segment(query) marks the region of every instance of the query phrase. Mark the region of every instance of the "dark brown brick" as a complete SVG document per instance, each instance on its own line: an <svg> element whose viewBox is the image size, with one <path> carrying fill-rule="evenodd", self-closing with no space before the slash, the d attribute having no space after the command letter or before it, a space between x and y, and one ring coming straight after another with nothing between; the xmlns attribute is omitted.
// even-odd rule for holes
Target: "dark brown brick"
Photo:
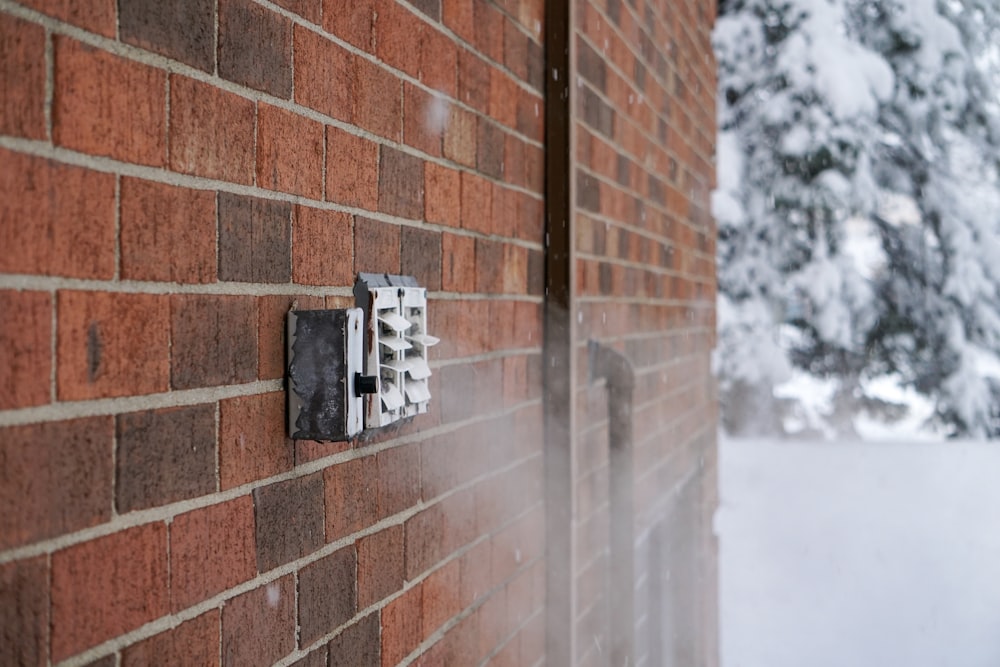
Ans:
<svg viewBox="0 0 1000 667"><path fill-rule="evenodd" d="M118 667L117 655L113 653L88 663L83 667Z"/></svg>
<svg viewBox="0 0 1000 667"><path fill-rule="evenodd" d="M0 365L0 410L44 404L50 402L52 357L51 347L53 306L51 296L43 292L21 292L9 290L0 290L0 313L4 314L0 321L0 349L4 350L7 362Z"/></svg>
<svg viewBox="0 0 1000 667"><path fill-rule="evenodd" d="M368 218L357 216L355 220L354 251L354 262L355 272L398 273L400 265L400 226Z"/></svg>
<svg viewBox="0 0 1000 667"><path fill-rule="evenodd" d="M171 582L171 608L175 613L254 577L256 573L254 538L254 509L250 495L176 516L172 523L170 533Z"/></svg>
<svg viewBox="0 0 1000 667"><path fill-rule="evenodd" d="M356 573L357 569L357 555L353 544L331 554L305 567L299 573L298 603L299 607L300 645L305 647L350 620L357 611Z"/></svg>
<svg viewBox="0 0 1000 667"><path fill-rule="evenodd" d="M504 24L503 49L504 57L504 63L520 80L525 80L527 76L528 62L528 36L521 31L515 20L505 19Z"/></svg>
<svg viewBox="0 0 1000 667"><path fill-rule="evenodd" d="M336 540L368 527L377 521L377 468L375 456L368 456L332 466L324 470L326 522L326 534L329 541Z"/></svg>
<svg viewBox="0 0 1000 667"><path fill-rule="evenodd" d="M0 18L0 133L35 139L44 139L46 135L45 114L45 30L40 26L22 21L4 13Z"/></svg>
<svg viewBox="0 0 1000 667"><path fill-rule="evenodd" d="M357 543L358 563L358 606L363 609L391 595L402 588L404 580L403 527L396 525L360 539Z"/></svg>
<svg viewBox="0 0 1000 667"><path fill-rule="evenodd" d="M216 490L216 449L215 404L146 411L117 416L116 507L120 513L157 506L210 493Z"/></svg>
<svg viewBox="0 0 1000 667"><path fill-rule="evenodd" d="M410 4L431 18L437 21L441 20L441 0L407 0Z"/></svg>
<svg viewBox="0 0 1000 667"><path fill-rule="evenodd" d="M169 303L166 297L156 295L64 291L58 293L57 351L59 362L57 370L58 397L63 400L74 400L154 393L168 389L170 349L169 328Z"/></svg>
<svg viewBox="0 0 1000 667"><path fill-rule="evenodd" d="M121 667L145 667L151 665L176 665L185 664L209 667L219 665L219 652L220 634L219 611L214 609L167 631L163 632L124 649L122 653Z"/></svg>
<svg viewBox="0 0 1000 667"><path fill-rule="evenodd" d="M221 77L285 99L292 95L292 69L291 64L292 42L291 21L249 0L220 0L218 23L219 42L218 47L218 69Z"/></svg>
<svg viewBox="0 0 1000 667"><path fill-rule="evenodd" d="M120 189L120 235L121 274L124 279L194 283L214 282L216 275L216 225L215 194L208 191L193 190L126 177L122 179Z"/></svg>
<svg viewBox="0 0 1000 667"><path fill-rule="evenodd" d="M328 667L328 653L326 645L321 645L319 648L315 649L304 657L293 663L291 667Z"/></svg>
<svg viewBox="0 0 1000 667"><path fill-rule="evenodd" d="M390 516L416 505L420 498L420 461L418 445L405 445L380 452L377 456L378 482L378 515L380 519Z"/></svg>
<svg viewBox="0 0 1000 667"><path fill-rule="evenodd" d="M430 291L438 291L441 286L441 265L442 255L441 234L435 231L402 226L400 243L401 263L401 272L406 275L414 275L420 285L425 287Z"/></svg>
<svg viewBox="0 0 1000 667"><path fill-rule="evenodd" d="M350 214L296 206L293 222L292 261L293 281L298 284L337 286L347 286L353 283L354 275L353 220Z"/></svg>
<svg viewBox="0 0 1000 667"><path fill-rule="evenodd" d="M325 544L324 490L322 476L318 473L309 476L290 480L255 489L254 498L256 522L257 561L259 571L264 572L313 552Z"/></svg>
<svg viewBox="0 0 1000 667"><path fill-rule="evenodd" d="M498 241L483 239L476 239L476 291L484 293L499 293L503 291L504 260L504 244Z"/></svg>
<svg viewBox="0 0 1000 667"><path fill-rule="evenodd" d="M153 523L129 529L70 547L52 555L52 628L51 645L53 663L129 631L168 613L167 530L164 523Z"/></svg>
<svg viewBox="0 0 1000 667"><path fill-rule="evenodd" d="M324 149L324 128L321 124L287 110L262 103L258 105L257 151L257 183L260 187L299 195L318 200L322 198Z"/></svg>
<svg viewBox="0 0 1000 667"><path fill-rule="evenodd" d="M322 0L277 0L276 4L300 16L313 23L319 24L322 10Z"/></svg>
<svg viewBox="0 0 1000 667"><path fill-rule="evenodd" d="M163 166L166 156L166 72L119 57L60 35L55 35L55 89L52 107L53 141L58 145L88 153L151 166Z"/></svg>
<svg viewBox="0 0 1000 667"><path fill-rule="evenodd" d="M112 279L115 269L115 176L63 165L45 159L0 149L0 235L4 240L4 251L0 253L0 272L53 275L81 278Z"/></svg>
<svg viewBox="0 0 1000 667"><path fill-rule="evenodd" d="M380 618L379 612L374 612L345 629L329 642L329 667L380 667L381 663Z"/></svg>
<svg viewBox="0 0 1000 667"><path fill-rule="evenodd" d="M177 60L207 72L213 72L215 61L215 3L211 0L182 0L171 2L157 2L150 0L119 0L119 24L120 38L126 42Z"/></svg>
<svg viewBox="0 0 1000 667"><path fill-rule="evenodd" d="M504 170L504 152L505 136L502 129L484 117L478 117L477 144L477 169L481 172L495 178L502 178Z"/></svg>
<svg viewBox="0 0 1000 667"><path fill-rule="evenodd" d="M248 382L255 380L257 375L257 354L256 339L257 317L256 301L253 297L213 295L173 295L170 302L171 318L170 330L172 349L170 378L173 389L182 389Z"/></svg>
<svg viewBox="0 0 1000 667"><path fill-rule="evenodd" d="M283 392L271 393L226 399L220 402L220 477L223 490L264 479L291 470L294 464L294 447L286 433L285 396Z"/></svg>
<svg viewBox="0 0 1000 667"><path fill-rule="evenodd" d="M382 145L379 166L379 194L378 205L380 211L405 218L418 219L423 216L424 206L424 162L419 158Z"/></svg>
<svg viewBox="0 0 1000 667"><path fill-rule="evenodd" d="M173 74L170 79L170 168L175 171L244 184L253 184L255 161L254 151L256 106L252 101L203 82Z"/></svg>
<svg viewBox="0 0 1000 667"><path fill-rule="evenodd" d="M49 575L46 555L32 559L18 561L0 565L0 664L15 666L40 666L48 664L49 588Z"/></svg>
<svg viewBox="0 0 1000 667"><path fill-rule="evenodd" d="M282 283L291 281L290 235L292 205L288 202L262 199L220 192L218 196L219 254L219 279L226 281Z"/></svg>
<svg viewBox="0 0 1000 667"><path fill-rule="evenodd" d="M375 211L378 200L378 174L379 152L378 145L362 137L350 134L336 127L328 126L326 130L326 200Z"/></svg>
<svg viewBox="0 0 1000 667"><path fill-rule="evenodd" d="M285 577L238 596L227 602L222 613L222 662L224 666L241 667L267 667L295 649L295 595L294 582L291 576Z"/></svg>

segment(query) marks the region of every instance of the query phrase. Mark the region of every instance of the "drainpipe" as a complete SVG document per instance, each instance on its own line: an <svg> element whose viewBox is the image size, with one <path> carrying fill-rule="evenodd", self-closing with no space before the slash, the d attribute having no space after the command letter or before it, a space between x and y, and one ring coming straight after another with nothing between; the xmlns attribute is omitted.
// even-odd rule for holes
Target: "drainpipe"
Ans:
<svg viewBox="0 0 1000 667"><path fill-rule="evenodd" d="M610 599L611 667L630 667L635 664L634 588L633 479L633 399L635 376L632 365L623 354L591 339L588 343L588 356L591 382L605 379L608 393L610 465L610 567L611 574Z"/></svg>

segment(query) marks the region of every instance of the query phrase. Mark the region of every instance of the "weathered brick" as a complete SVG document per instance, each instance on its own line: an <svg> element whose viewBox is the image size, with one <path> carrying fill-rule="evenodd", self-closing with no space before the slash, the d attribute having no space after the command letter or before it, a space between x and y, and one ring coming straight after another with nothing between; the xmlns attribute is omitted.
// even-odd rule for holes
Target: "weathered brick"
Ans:
<svg viewBox="0 0 1000 667"><path fill-rule="evenodd" d="M356 216L355 220L354 249L354 260L355 272L398 273L400 265L400 226L360 216Z"/></svg>
<svg viewBox="0 0 1000 667"><path fill-rule="evenodd" d="M446 125L443 146L443 156L469 167L474 167L476 162L476 137L477 123L475 115L455 105L451 105L449 110L448 121Z"/></svg>
<svg viewBox="0 0 1000 667"><path fill-rule="evenodd" d="M395 75L370 61L358 58L354 62L355 73L354 80L352 122L358 126L391 141L398 142L402 140L402 81Z"/></svg>
<svg viewBox="0 0 1000 667"><path fill-rule="evenodd" d="M218 196L219 278L224 281L279 283L291 282L291 203L220 192Z"/></svg>
<svg viewBox="0 0 1000 667"><path fill-rule="evenodd" d="M505 135L502 129L484 117L479 117L477 128L477 156L476 160L477 170L489 176L496 178L502 178L504 170L504 155Z"/></svg>
<svg viewBox="0 0 1000 667"><path fill-rule="evenodd" d="M491 183L480 176L464 171L461 176L461 227L485 234L491 233L493 228L492 219L492 190Z"/></svg>
<svg viewBox="0 0 1000 667"><path fill-rule="evenodd" d="M170 79L170 168L175 171L250 185L254 177L254 144L255 106L252 101L205 83L173 74Z"/></svg>
<svg viewBox="0 0 1000 667"><path fill-rule="evenodd" d="M257 354L256 339L257 317L256 301L252 297L217 295L173 295L170 302L170 331L172 350L170 369L170 383L175 390L255 381L257 374Z"/></svg>
<svg viewBox="0 0 1000 667"><path fill-rule="evenodd" d="M352 460L324 469L324 478L326 526L326 536L329 541L339 539L363 529L375 523L377 519L377 468L375 455Z"/></svg>
<svg viewBox="0 0 1000 667"><path fill-rule="evenodd" d="M406 81L403 86L404 92L404 116L403 141L408 145L433 156L441 155L444 128L449 103L443 98L431 94Z"/></svg>
<svg viewBox="0 0 1000 667"><path fill-rule="evenodd" d="M378 515L380 519L390 516L416 505L420 498L420 462L418 445L405 445L380 452L376 457L378 474Z"/></svg>
<svg viewBox="0 0 1000 667"><path fill-rule="evenodd" d="M199 406L183 407L124 414L117 417L116 438L117 443L115 492L117 510L122 513L169 503L210 493L216 490L216 436L214 403Z"/></svg>
<svg viewBox="0 0 1000 667"><path fill-rule="evenodd" d="M22 4L33 8L49 16L107 37L114 37L116 28L116 5L115 0L25 0Z"/></svg>
<svg viewBox="0 0 1000 667"><path fill-rule="evenodd" d="M0 410L40 405L50 401L50 389L52 361L51 343L53 306L51 296L43 292L21 292L9 290L0 290L0 311L4 314L0 321L0 349L5 350L8 362L0 366Z"/></svg>
<svg viewBox="0 0 1000 667"><path fill-rule="evenodd" d="M121 58L61 35L55 35L54 94L52 108L53 139L56 144L84 152L152 166L163 166L166 156L166 75L164 71Z"/></svg>
<svg viewBox="0 0 1000 667"><path fill-rule="evenodd" d="M296 206L293 219L292 266L293 282L300 284L336 286L352 285L354 276L353 220L350 214Z"/></svg>
<svg viewBox="0 0 1000 667"><path fill-rule="evenodd" d="M350 122L353 116L353 93L356 86L356 57L345 49L322 36L300 25L294 27L295 57L295 100L299 103L336 119ZM340 4L332 13L336 14L343 11ZM331 15L328 7L327 21Z"/></svg>
<svg viewBox="0 0 1000 667"><path fill-rule="evenodd" d="M296 301L300 310L321 309L325 306L323 297L303 295L296 296L274 295L258 296L258 379L276 379L284 377L286 361L285 337L287 313Z"/></svg>
<svg viewBox="0 0 1000 667"><path fill-rule="evenodd" d="M75 400L152 393L167 390L170 357L169 306L166 298L157 295L62 291L57 295L58 333L57 351L59 362L57 372L58 397L62 400Z"/></svg>
<svg viewBox="0 0 1000 667"><path fill-rule="evenodd" d="M250 496L243 496L230 501L196 510L177 516L172 522L170 530L171 586L171 608L175 613L254 577L256 573L254 537L254 509Z"/></svg>
<svg viewBox="0 0 1000 667"><path fill-rule="evenodd" d="M51 556L52 577L51 646L53 661L62 660L90 647L134 629L168 612L167 529L163 523L153 523L129 529L67 548Z"/></svg>
<svg viewBox="0 0 1000 667"><path fill-rule="evenodd" d="M60 164L45 159L0 149L0 235L4 238L5 250L0 255L0 272L57 275L78 278L111 279L115 272L114 243L115 176Z"/></svg>
<svg viewBox="0 0 1000 667"><path fill-rule="evenodd" d="M380 618L380 613L376 611L353 624L334 637L329 644L329 667L379 667L381 663Z"/></svg>
<svg viewBox="0 0 1000 667"><path fill-rule="evenodd" d="M120 37L123 41L177 60L207 72L213 71L215 62L215 3L210 0L183 0L165 3L148 0L129 0L120 3L119 26Z"/></svg>
<svg viewBox="0 0 1000 667"><path fill-rule="evenodd" d="M254 503L256 511L256 537L258 570L264 572L313 552L325 544L324 489L322 475L316 474L273 484L254 490Z"/></svg>
<svg viewBox="0 0 1000 667"><path fill-rule="evenodd" d="M299 641L302 647L308 646L323 636L350 620L357 611L356 573L357 567L357 556L354 546L350 545L304 567L299 573L299 585L298 596L300 636Z"/></svg>
<svg viewBox="0 0 1000 667"><path fill-rule="evenodd" d="M460 227L460 195L461 189L460 172L428 161L425 165L425 197L425 219L429 222L439 223L455 227Z"/></svg>
<svg viewBox="0 0 1000 667"><path fill-rule="evenodd" d="M237 667L267 667L292 651L295 647L295 590L292 576L285 577L238 596L227 602L222 613L222 665Z"/></svg>
<svg viewBox="0 0 1000 667"><path fill-rule="evenodd" d="M326 130L326 199L333 202L372 210L376 209L378 198L378 175L379 153L378 145L362 137L350 134L333 126L328 126Z"/></svg>
<svg viewBox="0 0 1000 667"><path fill-rule="evenodd" d="M5 14L0 16L0 133L35 139L44 139L46 135L45 108L45 30L40 26L26 22Z"/></svg>
<svg viewBox="0 0 1000 667"><path fill-rule="evenodd" d="M324 129L321 124L289 111L259 102L258 107L257 152L257 184L261 187L300 195L314 199L322 199L324 147Z"/></svg>
<svg viewBox="0 0 1000 667"><path fill-rule="evenodd" d="M282 98L290 98L292 90L292 26L288 19L249 0L220 0L218 14L218 70L221 77Z"/></svg>
<svg viewBox="0 0 1000 667"><path fill-rule="evenodd" d="M125 177L121 181L120 235L121 273L123 279L196 283L214 282L216 274L216 253L215 196L213 192L194 190Z"/></svg>
<svg viewBox="0 0 1000 667"><path fill-rule="evenodd" d="M404 579L403 527L396 525L360 539L357 543L358 563L358 607L363 609L384 599L402 588Z"/></svg>
<svg viewBox="0 0 1000 667"><path fill-rule="evenodd" d="M49 575L46 555L31 559L7 563L0 566L0 651L0 663L15 666L40 666L48 664L49 590Z"/></svg>
<svg viewBox="0 0 1000 667"><path fill-rule="evenodd" d="M290 470L294 464L294 448L285 431L285 397L283 391L233 398L220 401L219 463L221 486L224 490L270 477Z"/></svg>
<svg viewBox="0 0 1000 667"><path fill-rule="evenodd" d="M218 610L213 609L170 630L161 633L128 647L122 651L121 662L122 667L144 667L148 665L164 665L195 664L207 667L219 665L220 624Z"/></svg>
<svg viewBox="0 0 1000 667"><path fill-rule="evenodd" d="M416 586L391 602L382 610L383 628L381 639L381 654L383 666L398 665L422 642L421 611L422 586Z"/></svg>
<svg viewBox="0 0 1000 667"><path fill-rule="evenodd" d="M438 291L441 287L441 263L442 257L441 234L435 231L409 227L401 227L401 272L406 275L411 275L415 276L419 284L431 291Z"/></svg>

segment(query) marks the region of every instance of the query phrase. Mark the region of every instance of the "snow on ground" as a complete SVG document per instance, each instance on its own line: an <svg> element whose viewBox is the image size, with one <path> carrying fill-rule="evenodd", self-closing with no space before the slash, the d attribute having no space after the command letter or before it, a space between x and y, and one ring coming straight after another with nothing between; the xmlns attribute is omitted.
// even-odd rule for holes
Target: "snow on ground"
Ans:
<svg viewBox="0 0 1000 667"><path fill-rule="evenodd" d="M995 667L1000 664L1000 445L950 442L864 443L733 441L720 437L720 504L715 523L720 540L722 667Z"/></svg>

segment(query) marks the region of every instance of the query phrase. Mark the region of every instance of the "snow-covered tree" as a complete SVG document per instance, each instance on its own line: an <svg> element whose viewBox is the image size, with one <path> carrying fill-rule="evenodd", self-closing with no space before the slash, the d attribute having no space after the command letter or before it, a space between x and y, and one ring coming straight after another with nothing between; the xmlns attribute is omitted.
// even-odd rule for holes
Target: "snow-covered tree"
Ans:
<svg viewBox="0 0 1000 667"><path fill-rule="evenodd" d="M848 411L869 405L865 381L888 373L934 399L937 419L957 434L1000 435L1000 373L991 375L1000 346L1000 132L997 38L1000 7L988 0L731 0L722 3L714 41L720 68L719 188L713 205L720 229L720 343L717 357L727 426L734 431L771 430L781 421L773 390L795 369L838 380L836 403Z"/></svg>

